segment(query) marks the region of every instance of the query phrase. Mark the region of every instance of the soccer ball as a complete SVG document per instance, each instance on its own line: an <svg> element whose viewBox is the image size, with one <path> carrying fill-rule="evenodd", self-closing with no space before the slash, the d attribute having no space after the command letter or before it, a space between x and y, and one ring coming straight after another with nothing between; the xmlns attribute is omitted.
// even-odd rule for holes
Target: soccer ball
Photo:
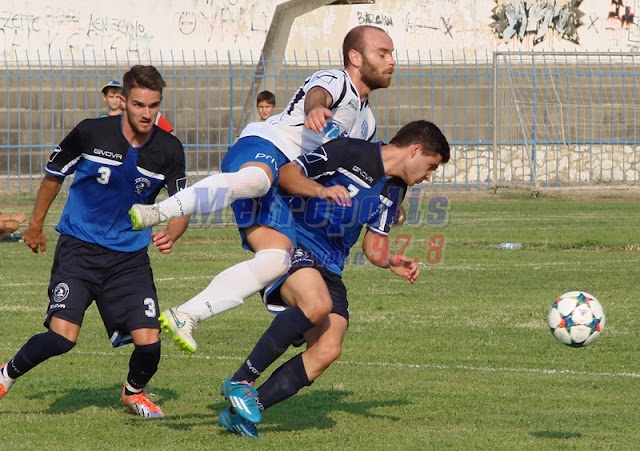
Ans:
<svg viewBox="0 0 640 451"><path fill-rule="evenodd" d="M603 331L605 324L605 316L604 311L599 301L589 293L578 291L572 291L559 296L550 307L548 314L548 323L551 333L561 342L572 347L583 347L597 340Z"/></svg>

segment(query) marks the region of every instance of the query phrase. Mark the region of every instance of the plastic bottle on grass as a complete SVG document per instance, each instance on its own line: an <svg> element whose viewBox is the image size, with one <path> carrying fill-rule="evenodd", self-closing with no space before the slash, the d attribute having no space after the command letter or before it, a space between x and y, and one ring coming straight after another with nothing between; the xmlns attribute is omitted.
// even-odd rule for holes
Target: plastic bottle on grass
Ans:
<svg viewBox="0 0 640 451"><path fill-rule="evenodd" d="M504 243L497 243L492 246L496 249L513 250L517 250L522 248L522 243L521 243L502 242Z"/></svg>

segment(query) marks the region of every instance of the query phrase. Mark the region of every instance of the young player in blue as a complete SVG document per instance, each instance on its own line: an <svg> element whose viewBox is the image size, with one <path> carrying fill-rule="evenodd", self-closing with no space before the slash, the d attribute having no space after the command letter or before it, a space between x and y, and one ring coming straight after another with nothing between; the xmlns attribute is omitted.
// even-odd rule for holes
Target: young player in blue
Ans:
<svg viewBox="0 0 640 451"><path fill-rule="evenodd" d="M153 226L164 219L197 212L206 218L210 212L219 211L233 201L233 209L244 246L255 253L253 258L235 265L216 276L207 288L180 306L164 311L160 317L163 327L172 334L180 347L188 353L196 352L197 344L193 336L198 323L243 304L244 300L286 273L290 266L290 254L296 242L290 222L286 217L289 213L276 192L279 169L285 164L338 135L371 140L376 132L375 119L369 105L368 96L373 90L389 86L394 69L393 42L385 30L370 26L358 26L348 32L343 42L344 70L322 70L315 73L297 90L282 113L273 115L265 121L248 124L238 141L227 152L221 166L222 172L199 181L188 189L153 206L133 206L131 214L134 227L143 228Z"/></svg>
<svg viewBox="0 0 640 451"><path fill-rule="evenodd" d="M123 116L83 120L63 140L50 156L24 239L33 252L46 252L46 238L43 231L44 219L66 176L74 174L67 201L56 229L60 234L55 253L48 292L49 304L45 320L46 332L32 336L8 363L0 366L0 398L7 393L16 379L47 359L70 351L76 344L86 309L95 301L108 334L130 334L135 345L129 363L129 370L121 395L123 405L138 415L147 418L163 418L163 411L149 399L143 389L157 370L160 354L158 303L147 248L151 240L161 253L171 253L173 244L188 227L188 217L171 220L163 232L133 232L127 211L133 203L152 203L163 187L172 195L186 186L184 149L178 139L156 127L154 121L161 103L164 80L155 67L138 65L131 68L123 77L125 109Z"/></svg>
<svg viewBox="0 0 640 451"><path fill-rule="evenodd" d="M429 180L432 173L440 164L448 162L451 153L446 138L434 124L426 121L415 121L404 126L388 144L374 143L348 138L336 139L284 166L280 172L280 187L292 195L290 204L295 220L295 231L298 244L289 273L267 288L264 294L265 302L271 311L280 311L242 365L227 383L249 386L303 334L307 349L279 367L257 391L258 398L252 402L234 403L220 414L219 424L240 435L257 436L256 425L261 419L261 411L297 393L299 389L309 385L339 357L349 318L347 291L341 278L345 262L363 227L368 227L363 240L364 253L374 265L385 268L413 283L419 275L418 264L406 256L391 254L388 248L388 232L396 217L396 212L404 197L407 186Z"/></svg>

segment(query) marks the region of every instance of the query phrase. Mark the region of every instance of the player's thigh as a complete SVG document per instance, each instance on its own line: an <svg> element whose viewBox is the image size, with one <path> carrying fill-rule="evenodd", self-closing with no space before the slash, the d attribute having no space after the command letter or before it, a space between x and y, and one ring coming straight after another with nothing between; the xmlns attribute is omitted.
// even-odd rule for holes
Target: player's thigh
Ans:
<svg viewBox="0 0 640 451"><path fill-rule="evenodd" d="M159 304L148 257L145 251L134 255L127 261L121 263L121 267L105 282L102 292L95 299L109 337L117 330L124 333L132 333L135 342L134 330L147 329L159 330Z"/></svg>
<svg viewBox="0 0 640 451"><path fill-rule="evenodd" d="M245 240L249 247L255 252L267 249L280 249L290 251L293 249L293 244L290 237L268 226L260 225L255 225L245 229Z"/></svg>
<svg viewBox="0 0 640 451"><path fill-rule="evenodd" d="M229 148L222 161L221 168L223 172L236 172L245 167L252 166L257 166L264 170L267 174L272 184L277 179L278 171L281 166L289 161L275 145L266 139L256 136L248 136L239 139L236 143Z"/></svg>
<svg viewBox="0 0 640 451"><path fill-rule="evenodd" d="M288 276L280 288L280 295L287 305L299 307L308 319L315 324L319 323L331 312L332 306L332 298L324 279L322 275L317 269L309 267L310 268L300 268Z"/></svg>
<svg viewBox="0 0 640 451"><path fill-rule="evenodd" d="M292 249L296 243L293 216L286 200L281 196L276 187L272 187L269 192L260 198L252 199L240 199L233 202L232 207L236 221L243 243L244 247L255 252L265 249Z"/></svg>
<svg viewBox="0 0 640 451"><path fill-rule="evenodd" d="M49 302L44 323L45 327L50 327L52 318L57 318L64 322L57 322L55 332L74 342L77 338L77 332L82 325L85 312L96 296L96 291L102 282L103 276L101 268L103 264L108 266L109 261L105 260L101 250L95 245L88 244L69 236L62 235L59 239L56 248L48 290Z"/></svg>

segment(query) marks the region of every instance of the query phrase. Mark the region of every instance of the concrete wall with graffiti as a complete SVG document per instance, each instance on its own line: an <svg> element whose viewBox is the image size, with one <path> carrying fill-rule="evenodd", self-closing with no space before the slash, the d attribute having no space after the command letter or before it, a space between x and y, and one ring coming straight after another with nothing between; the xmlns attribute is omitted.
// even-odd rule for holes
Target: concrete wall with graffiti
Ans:
<svg viewBox="0 0 640 451"><path fill-rule="evenodd" d="M433 52L449 54L457 58L499 50L637 51L640 47L640 32L635 14L640 8L640 0L375 0L375 4L325 6L296 20L287 54L338 52L344 32L356 24L374 24L386 29L394 39L397 49L413 58ZM11 58L24 59L36 53L70 56L89 51L105 58L122 51L154 54L158 52L217 53L222 58L240 59L242 55L259 54L276 7L287 0L153 0L93 2L82 0L3 0L0 4L0 51L7 51Z"/></svg>

